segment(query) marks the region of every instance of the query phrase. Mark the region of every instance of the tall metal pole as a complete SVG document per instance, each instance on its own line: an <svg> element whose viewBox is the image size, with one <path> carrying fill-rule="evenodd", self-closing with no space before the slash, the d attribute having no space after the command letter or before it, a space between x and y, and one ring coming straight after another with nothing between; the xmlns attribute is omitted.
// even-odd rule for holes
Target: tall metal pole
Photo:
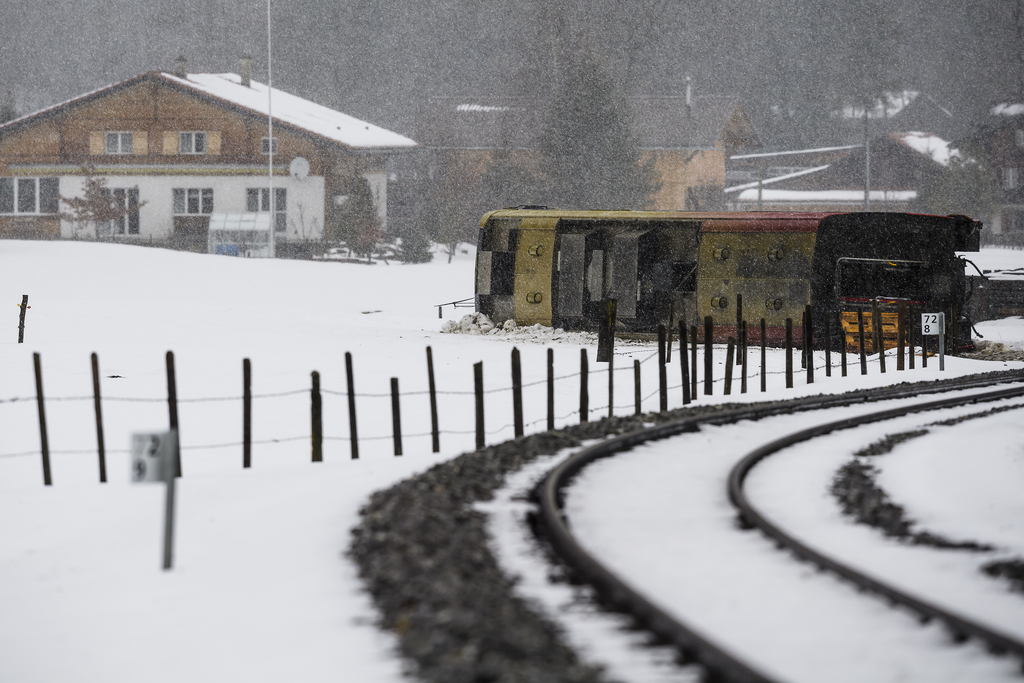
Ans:
<svg viewBox="0 0 1024 683"><path fill-rule="evenodd" d="M869 113L867 100L865 100L864 109L864 136L865 154L866 158L865 163L864 202L864 212L870 211L870 149L869 126Z"/></svg>
<svg viewBox="0 0 1024 683"><path fill-rule="evenodd" d="M272 115L272 50L271 27L271 0L267 0L267 35L268 51L267 58L268 76L267 80L268 114L268 182L270 220L268 250L269 258L275 258L276 254L275 234L276 228L275 200L273 182L273 168L274 146Z"/></svg>

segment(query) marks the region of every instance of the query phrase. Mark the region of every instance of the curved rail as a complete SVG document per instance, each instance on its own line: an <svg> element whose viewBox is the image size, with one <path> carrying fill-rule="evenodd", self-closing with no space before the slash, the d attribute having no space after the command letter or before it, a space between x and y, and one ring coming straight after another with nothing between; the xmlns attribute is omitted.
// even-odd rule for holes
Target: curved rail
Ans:
<svg viewBox="0 0 1024 683"><path fill-rule="evenodd" d="M744 493L743 486L746 476L755 465L769 456L790 446L833 432L916 413L970 404L1024 396L1023 386L978 395L948 399L887 410L828 423L787 435L752 451L733 467L728 480L728 491L730 499L746 523L757 528L799 556L852 582L859 587L881 595L893 602L908 607L925 620L938 619L945 623L957 639L975 638L983 642L994 652L1010 652L1024 659L1024 642L913 596L882 581L873 578L823 554L818 552L789 535L770 521L753 506Z"/></svg>
<svg viewBox="0 0 1024 683"><path fill-rule="evenodd" d="M704 636L697 630L672 616L630 586L586 551L574 538L562 513L563 490L582 469L597 460L613 456L647 442L666 438L697 429L703 424L714 425L727 424L743 420L755 420L782 414L911 397L926 394L985 387L997 384L1024 380L1024 372L1009 372L922 385L918 384L827 396L819 396L726 410L682 419L615 437L575 453L549 472L534 491L539 505L537 531L544 536L554 551L570 568L578 578L592 586L603 601L634 618L640 625L678 648L686 660L701 664L718 680L740 683L769 683L773 679L747 665L737 657Z"/></svg>

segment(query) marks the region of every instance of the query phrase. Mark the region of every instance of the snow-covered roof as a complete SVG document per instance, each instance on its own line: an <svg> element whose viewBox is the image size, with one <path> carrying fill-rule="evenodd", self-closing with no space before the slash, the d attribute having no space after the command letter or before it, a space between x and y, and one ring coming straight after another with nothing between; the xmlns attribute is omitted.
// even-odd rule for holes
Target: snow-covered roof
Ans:
<svg viewBox="0 0 1024 683"><path fill-rule="evenodd" d="M864 146L859 144L849 145L804 149L769 152L731 155L729 160L740 160L786 156L795 156L849 150Z"/></svg>
<svg viewBox="0 0 1024 683"><path fill-rule="evenodd" d="M951 155L955 155L958 151L950 147L950 142L932 134L921 132L893 133L893 138L917 152L931 158L936 162L944 166L948 166Z"/></svg>
<svg viewBox="0 0 1024 683"><path fill-rule="evenodd" d="M415 140L286 92L273 87L271 93L274 122L282 122L307 132L353 148L400 148L417 146ZM249 87L241 85L241 76L232 73L210 74L188 74L184 79L169 73L152 72L99 88L0 125L1 132L42 116L51 115L60 110L95 98L110 90L133 84L145 79L158 77L262 116L268 116L268 87L261 83L252 80Z"/></svg>
<svg viewBox="0 0 1024 683"><path fill-rule="evenodd" d="M1018 103L1001 103L992 107L990 111L991 115L996 116L1015 116L1024 114L1024 104Z"/></svg>
<svg viewBox="0 0 1024 683"><path fill-rule="evenodd" d="M795 178L819 172L829 168L828 164L793 172L778 176L766 179L760 181L761 186ZM758 181L754 181L731 187L725 188L724 192L728 193L736 192L752 188L758 187Z"/></svg>
<svg viewBox="0 0 1024 683"><path fill-rule="evenodd" d="M498 106L464 103L456 106L456 111L461 112L499 112L510 111L512 107L506 106Z"/></svg>
<svg viewBox="0 0 1024 683"><path fill-rule="evenodd" d="M865 193L861 190L822 190L818 191L798 190L785 190L763 189L760 194L763 202L822 203L852 203L863 202ZM897 191L872 190L869 195L871 202L894 201L909 201L917 198L917 192L913 190ZM744 189L738 196L738 201L751 202L758 201L758 189Z"/></svg>
<svg viewBox="0 0 1024 683"><path fill-rule="evenodd" d="M871 104L868 110L868 118L875 119L892 118L910 104L921 94L917 91L904 90L900 92L888 92ZM843 118L852 119L860 119L864 117L864 105L858 106L846 106L839 112Z"/></svg>
<svg viewBox="0 0 1024 683"><path fill-rule="evenodd" d="M270 105L274 119L350 147L360 148L416 147L416 142L409 138L359 119L280 90L272 88ZM180 78L170 73L160 73L161 77L169 81L214 97L264 116L268 116L268 87L252 79L248 87L241 84L241 76L233 73L207 74L187 74L185 78Z"/></svg>

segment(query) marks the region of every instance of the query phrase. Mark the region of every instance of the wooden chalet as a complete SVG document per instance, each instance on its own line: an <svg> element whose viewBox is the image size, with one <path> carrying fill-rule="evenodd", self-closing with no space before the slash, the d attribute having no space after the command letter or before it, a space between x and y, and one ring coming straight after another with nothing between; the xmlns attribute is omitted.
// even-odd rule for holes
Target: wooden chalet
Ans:
<svg viewBox="0 0 1024 683"><path fill-rule="evenodd" d="M999 184L993 213L988 218L982 236L983 243L1020 247L1024 245L1024 102L1004 102L992 106L966 140L983 153L987 161L997 174Z"/></svg>
<svg viewBox="0 0 1024 683"><path fill-rule="evenodd" d="M251 79L248 61L243 59L241 73L189 74L182 59L173 73L149 72L0 125L0 236L42 238L73 237L163 241L179 247L204 250L210 214L275 211L272 220L277 241L284 244L320 239L359 177L368 179L381 217L386 221L387 191L387 157L417 145L408 138L277 89L272 90L273 140L268 135L268 87ZM124 218L80 226L60 215L68 210L61 198L82 197L88 175L106 180L106 192L127 210ZM273 179L271 184L268 162L273 149Z"/></svg>

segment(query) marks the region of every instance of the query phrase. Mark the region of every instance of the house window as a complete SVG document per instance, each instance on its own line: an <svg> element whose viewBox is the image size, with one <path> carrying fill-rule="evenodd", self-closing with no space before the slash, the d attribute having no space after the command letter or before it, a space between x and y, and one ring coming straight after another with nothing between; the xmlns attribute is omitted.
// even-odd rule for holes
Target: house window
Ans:
<svg viewBox="0 0 1024 683"><path fill-rule="evenodd" d="M206 154L207 150L207 134L204 132L179 132L179 154Z"/></svg>
<svg viewBox="0 0 1024 683"><path fill-rule="evenodd" d="M173 213L177 215L198 214L209 214L213 212L213 188L173 188Z"/></svg>
<svg viewBox="0 0 1024 683"><path fill-rule="evenodd" d="M105 135L105 153L114 155L119 154L133 154L133 136L132 132L107 132Z"/></svg>
<svg viewBox="0 0 1024 683"><path fill-rule="evenodd" d="M1015 131L1016 145L1019 147L1024 147L1024 129L1019 129Z"/></svg>
<svg viewBox="0 0 1024 683"><path fill-rule="evenodd" d="M268 155L271 151L275 154L277 154L278 141L276 137L272 139L264 136L261 140L261 153L264 155Z"/></svg>
<svg viewBox="0 0 1024 683"><path fill-rule="evenodd" d="M1016 189L1018 186L1018 169L1014 167L1003 168L1003 188L1009 190Z"/></svg>
<svg viewBox="0 0 1024 683"><path fill-rule="evenodd" d="M0 178L0 214L55 214L59 212L59 178Z"/></svg>
<svg viewBox="0 0 1024 683"><path fill-rule="evenodd" d="M122 216L118 218L104 221L98 226L98 235L139 235L139 191L137 187L131 188L105 188L101 191L105 197L111 200L111 206L124 212Z"/></svg>
<svg viewBox="0 0 1024 683"><path fill-rule="evenodd" d="M246 192L246 204L248 212L263 212L270 211L270 197L269 188L249 188ZM286 230L287 224L287 188L275 188L274 197L274 223L276 232L282 232Z"/></svg>

